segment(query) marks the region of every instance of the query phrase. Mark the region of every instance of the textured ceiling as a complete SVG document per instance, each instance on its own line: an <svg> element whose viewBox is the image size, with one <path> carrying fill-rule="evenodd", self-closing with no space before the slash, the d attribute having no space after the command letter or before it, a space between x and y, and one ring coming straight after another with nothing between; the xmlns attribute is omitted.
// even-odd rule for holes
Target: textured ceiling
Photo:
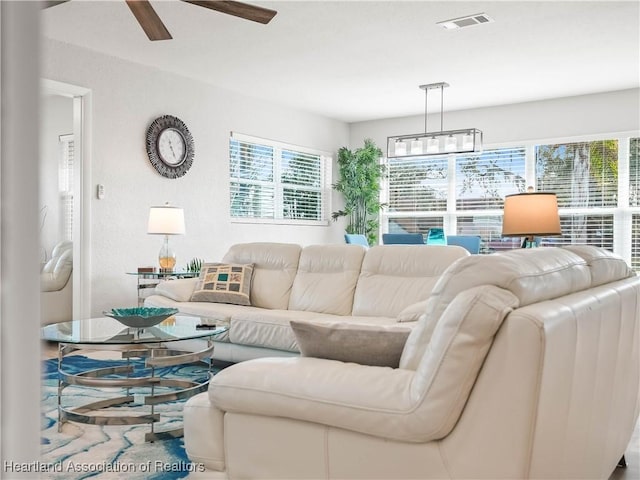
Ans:
<svg viewBox="0 0 640 480"><path fill-rule="evenodd" d="M448 1L252 1L279 12L269 25L258 24L175 0L152 0L152 4L174 38L150 43L123 0L104 1L73 0L42 11L44 36L200 80L234 91L349 122L424 113L424 93L417 87L421 84L445 81L452 86L444 91L444 110L456 110L640 87L640 1L470 2ZM495 22L453 31L445 30L435 22L482 12L492 17Z"/></svg>

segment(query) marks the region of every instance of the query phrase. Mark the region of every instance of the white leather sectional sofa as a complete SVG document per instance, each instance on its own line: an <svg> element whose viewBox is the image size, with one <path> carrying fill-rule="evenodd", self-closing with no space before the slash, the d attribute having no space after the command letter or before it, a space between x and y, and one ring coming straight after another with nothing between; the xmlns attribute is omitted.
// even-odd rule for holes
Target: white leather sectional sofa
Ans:
<svg viewBox="0 0 640 480"><path fill-rule="evenodd" d="M253 264L254 268L250 294L251 306L189 301L198 279L183 279L164 282L156 286L156 293L145 300L145 306L174 307L185 313L207 316L214 320L230 322L230 330L217 338L214 350L214 359L235 362L266 356L297 356L299 352L295 337L288 323L292 320L307 320L372 325L393 325L399 328L412 329L424 307L420 302L424 302L441 274L456 260L469 255L465 249L453 246L397 245L378 246L367 249L358 245L316 245L304 247L286 243L249 243L232 246L221 262L237 264Z"/></svg>
<svg viewBox="0 0 640 480"><path fill-rule="evenodd" d="M640 370L640 280L621 259L595 247L519 249L507 253L469 256L453 263L439 279L425 305L423 314L402 349L399 369L308 357L254 359L230 366L213 377L209 391L190 398L185 407L185 447L191 460L207 466L206 478L251 479L607 479L626 448L637 419ZM398 307L388 305L399 291L388 282L393 293L360 304L357 287L352 310L370 315L379 309L389 321ZM341 291L332 283L326 286L341 306ZM360 277L374 264L366 254ZM403 265L406 270L418 269L415 261ZM365 280L375 282L375 274Z"/></svg>

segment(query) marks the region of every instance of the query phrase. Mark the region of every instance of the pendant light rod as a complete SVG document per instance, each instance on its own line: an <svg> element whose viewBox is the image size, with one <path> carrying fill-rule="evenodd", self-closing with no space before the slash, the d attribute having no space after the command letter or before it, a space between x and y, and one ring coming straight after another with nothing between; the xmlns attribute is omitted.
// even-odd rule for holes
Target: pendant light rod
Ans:
<svg viewBox="0 0 640 480"><path fill-rule="evenodd" d="M440 122L440 132L444 132L443 123L443 106L444 88L449 87L449 84L446 82L439 82L435 83L420 85L419 88L425 90L425 120L424 124L425 134L428 132L427 127L427 114L428 112L427 107L428 95L428 91L434 89L440 89L441 93Z"/></svg>

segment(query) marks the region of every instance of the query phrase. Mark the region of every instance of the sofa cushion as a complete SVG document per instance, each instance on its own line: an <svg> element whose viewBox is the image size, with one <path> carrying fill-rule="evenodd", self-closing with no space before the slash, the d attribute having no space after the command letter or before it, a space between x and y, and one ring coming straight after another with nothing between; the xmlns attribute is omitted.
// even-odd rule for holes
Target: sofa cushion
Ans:
<svg viewBox="0 0 640 480"><path fill-rule="evenodd" d="M40 286L41 292L49 292L62 290L66 285L71 277L73 266L73 253L72 249L65 249L58 256L49 260L45 266L40 276Z"/></svg>
<svg viewBox="0 0 640 480"><path fill-rule="evenodd" d="M282 359L266 358L239 363L223 370L213 378L208 393L212 404L225 411L290 418L322 424L393 440L412 442L425 442L445 437L455 425L495 335L504 318L517 302L517 298L510 292L493 286L483 286L461 294L446 312L435 336L438 340L418 371L370 366L307 357Z"/></svg>
<svg viewBox="0 0 640 480"><path fill-rule="evenodd" d="M200 275L191 296L191 301L198 301L222 303L226 303L238 305L250 305L250 297L251 283L253 271L253 264L248 264L206 263L202 265Z"/></svg>
<svg viewBox="0 0 640 480"><path fill-rule="evenodd" d="M252 307L237 307L230 318L230 340L236 344L264 347L294 352L299 351L296 339L290 325L290 321L312 321L318 323L344 321L343 317L337 315L298 311L257 309ZM349 317L349 323L356 325L390 325L396 323L396 318L380 317ZM407 327L411 328L411 323Z"/></svg>
<svg viewBox="0 0 640 480"><path fill-rule="evenodd" d="M303 356L315 357L376 366L398 367L402 351L407 338L410 332L410 328L394 325L356 325L345 322L311 322L291 321L290 324L295 336L300 351Z"/></svg>
<svg viewBox="0 0 640 480"><path fill-rule="evenodd" d="M451 246L405 245L385 245L373 247L366 251L357 283L353 305L353 315L396 316L410 305L428 298L437 280L448 267L458 259L470 255L463 247Z"/></svg>
<svg viewBox="0 0 640 480"><path fill-rule="evenodd" d="M177 302L185 302L189 301L198 282L198 278L178 278L180 279L162 281L157 284L154 290L155 294L161 295Z"/></svg>
<svg viewBox="0 0 640 480"><path fill-rule="evenodd" d="M585 260L589 268L591 276L591 286L594 287L613 281L629 277L634 275L633 271L629 266L624 259L607 250L588 245L568 245L561 248L571 251Z"/></svg>
<svg viewBox="0 0 640 480"><path fill-rule="evenodd" d="M301 254L297 273L292 288L288 310L309 311L339 315L350 315L352 310L354 291L366 249L356 245L312 245L304 248Z"/></svg>
<svg viewBox="0 0 640 480"><path fill-rule="evenodd" d="M398 322L414 322L419 320L421 316L425 314L428 300L425 300L411 304L400 312L397 317Z"/></svg>
<svg viewBox="0 0 640 480"><path fill-rule="evenodd" d="M229 333L231 342L238 344L263 347L295 352L299 352L296 340L290 325L291 320L316 320L324 318L335 320L339 317L311 312L304 312L284 310L263 310L244 310L236 312L231 316Z"/></svg>
<svg viewBox="0 0 640 480"><path fill-rule="evenodd" d="M298 244L258 242L233 245L223 257L224 262L243 264L254 264L254 269L250 299L253 306L271 309L287 309L293 281L296 275L301 249Z"/></svg>
<svg viewBox="0 0 640 480"><path fill-rule="evenodd" d="M498 254L469 256L455 263L441 276L428 300L426 314L412 332L406 344L400 364L401 368L415 369L421 360L435 327L444 311L452 300L462 291L481 285L494 285L510 291L518 298L520 306L555 298L588 288L592 282L589 270L584 259L566 249L550 247L532 249L518 249Z"/></svg>

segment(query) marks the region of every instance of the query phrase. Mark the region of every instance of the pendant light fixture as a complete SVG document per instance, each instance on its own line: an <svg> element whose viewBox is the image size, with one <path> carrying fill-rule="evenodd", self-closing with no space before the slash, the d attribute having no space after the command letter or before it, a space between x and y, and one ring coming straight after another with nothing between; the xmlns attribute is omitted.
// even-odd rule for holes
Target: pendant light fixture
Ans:
<svg viewBox="0 0 640 480"><path fill-rule="evenodd" d="M425 91L425 106L424 133L393 136L388 137L387 148L387 158L438 155L456 153L470 153L482 151L482 132L475 128L444 131L443 126L443 94L444 88L450 86L445 81L431 84L421 85L419 88ZM428 90L439 89L441 93L440 118L440 131L434 132L428 132L427 125Z"/></svg>

